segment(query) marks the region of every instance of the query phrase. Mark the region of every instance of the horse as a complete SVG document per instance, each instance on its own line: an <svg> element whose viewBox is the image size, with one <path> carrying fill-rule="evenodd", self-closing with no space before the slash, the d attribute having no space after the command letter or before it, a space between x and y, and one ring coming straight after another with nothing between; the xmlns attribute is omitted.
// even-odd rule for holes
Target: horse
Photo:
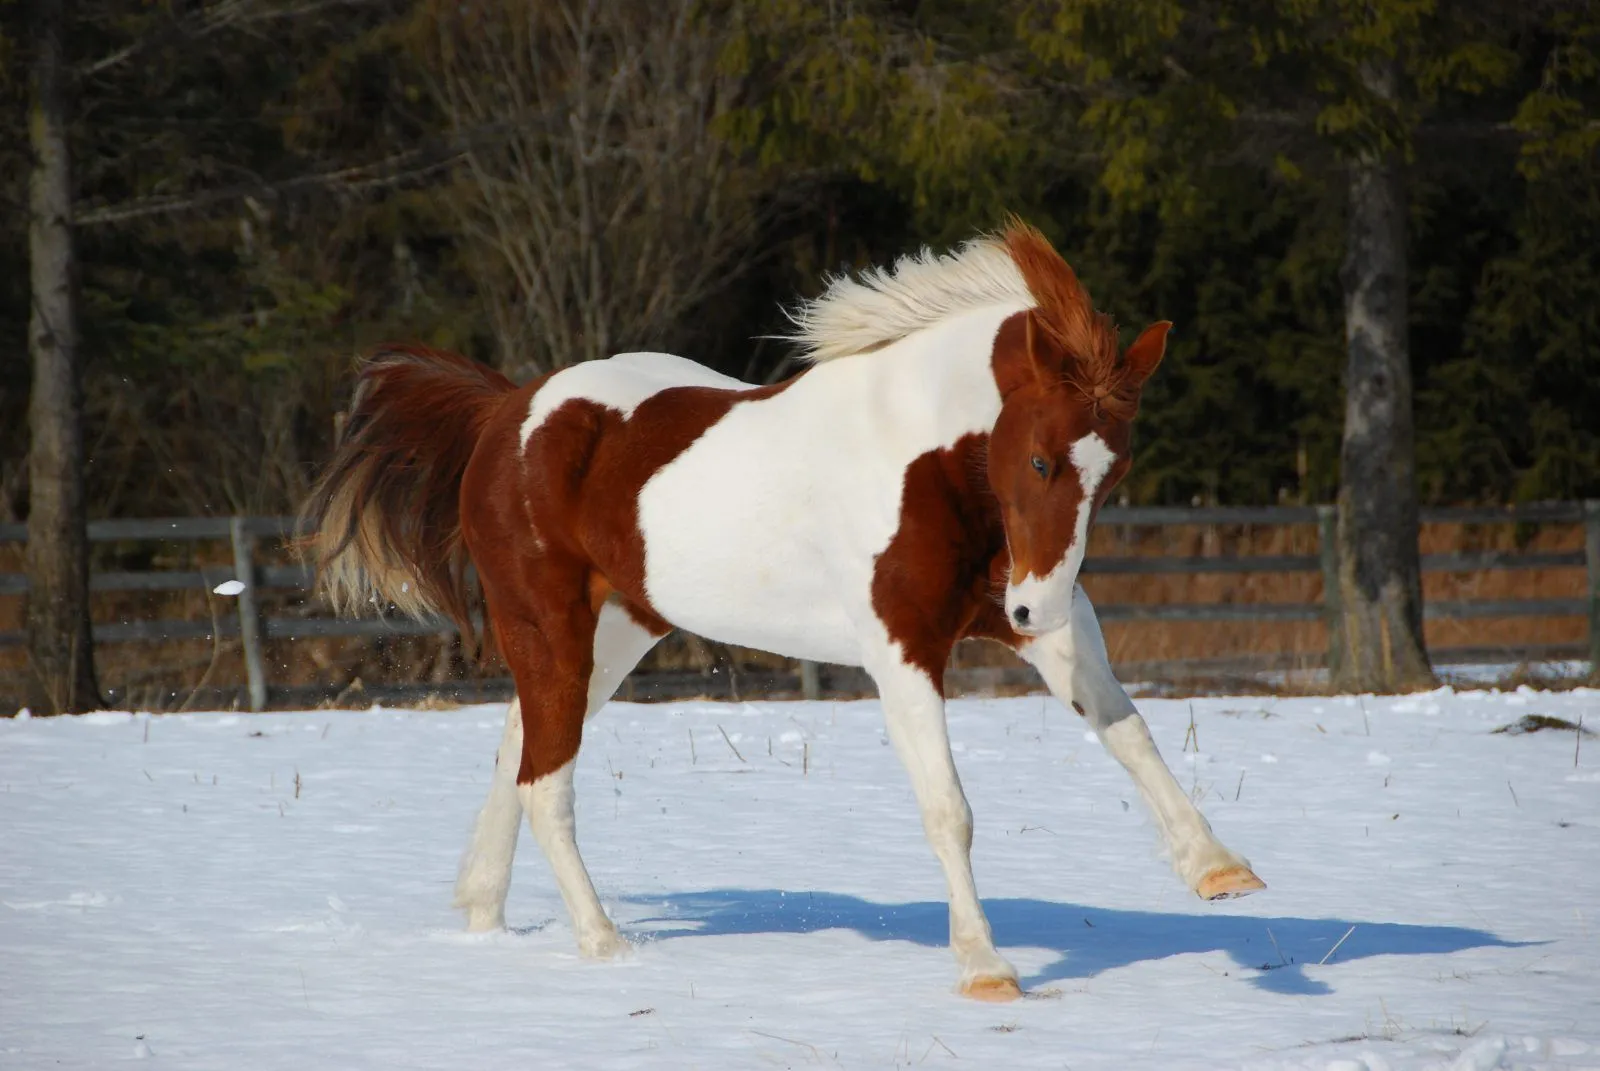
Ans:
<svg viewBox="0 0 1600 1071"><path fill-rule="evenodd" d="M628 950L601 904L575 842L573 773L584 729L638 662L672 628L789 657L863 667L877 685L890 740L910 776L927 838L944 872L960 994L1003 1001L1022 995L1016 969L997 952L969 864L973 822L948 742L942 677L954 644L972 636L1004 644L1037 669L1050 693L1083 718L1135 782L1180 880L1206 900L1242 895L1265 887L1244 858L1223 846L1156 750L1146 723L1113 674L1093 606L1077 582L1094 516L1130 466L1130 429L1144 385L1163 357L1170 322L1151 324L1126 349L1066 262L1037 229L1015 221L941 255L925 249L886 268L832 279L822 294L791 313L807 366L787 381L756 387L669 353L626 353L561 369L520 387L486 365L421 346L385 346L361 367L341 439L305 508L321 588L344 611L385 604L417 618L446 613L471 636L469 566L476 569L487 626L516 682L490 786L461 865L454 895L471 931L500 929L522 814L548 861L583 955L608 958Z"/></svg>

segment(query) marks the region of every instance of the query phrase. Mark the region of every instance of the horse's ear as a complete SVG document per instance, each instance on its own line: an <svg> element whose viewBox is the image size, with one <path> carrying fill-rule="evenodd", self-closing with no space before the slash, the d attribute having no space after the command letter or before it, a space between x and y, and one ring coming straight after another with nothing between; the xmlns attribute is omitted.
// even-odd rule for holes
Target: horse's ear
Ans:
<svg viewBox="0 0 1600 1071"><path fill-rule="evenodd" d="M1125 351L1123 361L1128 377L1134 387L1141 387L1160 363L1164 355L1167 335L1173 324L1169 321L1159 321L1146 328Z"/></svg>
<svg viewBox="0 0 1600 1071"><path fill-rule="evenodd" d="M1047 387L1061 379L1065 352L1047 331L1041 330L1037 321L1037 310L1029 309L1025 314L1025 354L1036 383Z"/></svg>

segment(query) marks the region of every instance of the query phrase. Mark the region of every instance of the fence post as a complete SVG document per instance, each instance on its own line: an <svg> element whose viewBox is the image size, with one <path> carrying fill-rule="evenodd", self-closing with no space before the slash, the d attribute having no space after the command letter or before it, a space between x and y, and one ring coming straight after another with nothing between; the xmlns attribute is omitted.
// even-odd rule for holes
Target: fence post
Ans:
<svg viewBox="0 0 1600 1071"><path fill-rule="evenodd" d="M1600 498L1584 501L1585 543L1585 553L1588 587L1588 651L1591 677L1600 678Z"/></svg>
<svg viewBox="0 0 1600 1071"><path fill-rule="evenodd" d="M1333 505L1318 505L1319 550L1324 589L1324 618L1327 631L1327 666L1330 682L1338 675L1343 659L1343 616L1340 589L1338 545L1337 540L1337 507Z"/></svg>
<svg viewBox="0 0 1600 1071"><path fill-rule="evenodd" d="M804 699L813 701L821 698L820 673L818 663L803 659L800 663L800 678L802 695Z"/></svg>
<svg viewBox="0 0 1600 1071"><path fill-rule="evenodd" d="M245 661L250 709L259 712L266 707L267 685L261 641L261 618L256 596L257 578L254 558L255 538L246 530L246 517L234 516L230 523L230 534L234 556L235 579L243 586L237 597L241 641Z"/></svg>

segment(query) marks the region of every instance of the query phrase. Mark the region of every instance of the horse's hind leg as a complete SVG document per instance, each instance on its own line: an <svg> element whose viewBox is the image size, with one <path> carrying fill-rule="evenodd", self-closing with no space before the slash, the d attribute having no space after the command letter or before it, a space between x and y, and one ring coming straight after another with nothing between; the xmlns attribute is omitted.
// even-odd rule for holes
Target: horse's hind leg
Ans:
<svg viewBox="0 0 1600 1071"><path fill-rule="evenodd" d="M571 637L565 630L547 638L554 665L547 663L534 679L541 683L541 706L524 710L525 746L518 791L532 830L548 860L575 930L581 953L591 957L610 957L628 949L604 910L576 845L573 776L583 721L609 699L622 679L659 637L631 620L623 606L609 601L588 616L584 650L587 679L558 670L552 680L551 670L565 661L557 650Z"/></svg>
<svg viewBox="0 0 1600 1071"><path fill-rule="evenodd" d="M509 704L504 732L497 754L489 795L478 815L469 846L462 859L455 889L454 906L466 910L468 931L475 932L496 930L504 927L504 905L510 882L516 845L522 814L516 783L523 747L522 715L518 699L514 697Z"/></svg>
<svg viewBox="0 0 1600 1071"><path fill-rule="evenodd" d="M1106 748L1128 771L1155 820L1179 877L1202 898L1212 899L1243 895L1265 887L1244 859L1224 846L1213 833L1208 822L1176 781L1154 744L1147 725L1111 671L1103 638L1091 603L1080 587L1075 593L1071 622L1066 629L1020 648L1019 654L1038 668L1048 687L1061 701L1083 715Z"/></svg>
<svg viewBox="0 0 1600 1071"><path fill-rule="evenodd" d="M549 561L538 563L536 589L490 600L500 647L516 679L521 728L513 792L551 868L584 955L608 956L626 949L603 908L576 845L573 782L574 766L587 714L599 708L664 630L640 626L620 603L604 600L605 585L591 585L586 567L563 567ZM480 883L494 893L488 908L478 906L478 916L492 920L501 917L515 835L508 823L504 771L497 769L496 782L480 822L481 838L493 847L482 854L497 864L484 870L489 880ZM508 725L503 752L514 742L516 732Z"/></svg>
<svg viewBox="0 0 1600 1071"><path fill-rule="evenodd" d="M494 931L504 927L504 910L523 810L517 785L523 750L523 723L520 702L514 697L510 704L488 797L479 813L469 846L462 860L455 891L455 906L466 911L469 932ZM601 607L596 621L589 686L586 702L586 717L598 713L633 668L667 631L663 623L640 624L615 595Z"/></svg>

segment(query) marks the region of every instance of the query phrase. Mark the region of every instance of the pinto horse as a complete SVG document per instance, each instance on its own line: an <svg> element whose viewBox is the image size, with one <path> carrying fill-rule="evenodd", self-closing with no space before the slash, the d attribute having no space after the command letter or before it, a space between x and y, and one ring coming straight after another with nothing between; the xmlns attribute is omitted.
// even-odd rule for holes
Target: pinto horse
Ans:
<svg viewBox="0 0 1600 1071"><path fill-rule="evenodd" d="M473 931L501 928L522 814L549 862L584 955L609 957L627 948L602 906L575 843L573 771L585 724L670 627L785 656L865 667L879 688L889 736L910 775L927 836L948 881L951 942L964 995L991 1000L1020 996L1017 971L996 951L970 868L971 817L947 740L942 673L956 641L972 636L1001 642L1037 668L1053 695L1084 718L1138 786L1182 881L1204 899L1241 895L1264 887L1245 860L1222 845L1160 757L1144 721L1113 675L1093 607L1076 582L1095 513L1130 466L1130 429L1143 385L1161 360L1170 323L1154 323L1120 354L1115 324L1095 310L1072 270L1037 230L1018 223L943 256L924 253L831 286L794 315L810 366L789 381L757 388L668 353L629 353L566 368L521 387L474 361L413 346L382 349L362 368L341 444L306 508L323 587L343 609L386 603L416 617L444 611L470 631L467 565L476 566L490 629L516 682L490 790L461 866L455 897Z"/></svg>

